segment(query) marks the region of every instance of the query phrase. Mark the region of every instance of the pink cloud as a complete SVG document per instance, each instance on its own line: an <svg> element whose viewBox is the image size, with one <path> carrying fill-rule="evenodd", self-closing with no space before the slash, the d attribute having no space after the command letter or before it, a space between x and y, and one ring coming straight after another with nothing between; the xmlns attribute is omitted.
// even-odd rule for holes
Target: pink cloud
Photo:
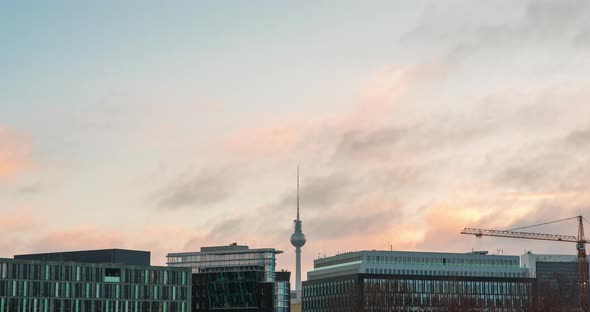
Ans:
<svg viewBox="0 0 590 312"><path fill-rule="evenodd" d="M0 257L10 257L15 254L50 252L96 249L124 248L151 251L151 261L153 265L166 265L166 254L173 252L190 251L198 251L201 246L209 245L205 239L205 235L199 235L192 229L183 226L145 225L135 230L123 231L115 229L101 228L99 226L87 224L46 232L35 231L35 229L43 230L40 222L30 210L8 214L0 220L0 228L7 231L0 243Z"/></svg>
<svg viewBox="0 0 590 312"><path fill-rule="evenodd" d="M92 225L80 225L74 228L55 231L42 236L31 245L32 252L46 252L74 250L95 249L120 248L124 248L128 246L126 236L121 232L117 230L110 230L100 229L96 226Z"/></svg>
<svg viewBox="0 0 590 312"><path fill-rule="evenodd" d="M294 120L281 123L273 123L263 126L241 129L225 140L225 145L231 150L246 152L256 155L274 155L287 153L295 147L297 143L301 141L303 133L294 125Z"/></svg>
<svg viewBox="0 0 590 312"><path fill-rule="evenodd" d="M18 210L5 212L2 214L2 218L0 218L0 228L3 231L12 233L17 232L21 232L34 229L41 225L38 213L34 212L28 208L23 208Z"/></svg>
<svg viewBox="0 0 590 312"><path fill-rule="evenodd" d="M28 137L9 128L0 125L0 179L11 179L21 172L31 167L31 162L29 156L29 141Z"/></svg>
<svg viewBox="0 0 590 312"><path fill-rule="evenodd" d="M367 83L360 91L358 101L354 107L347 111L330 114L307 116L298 114L240 129L223 140L221 145L232 152L255 156L266 155L278 156L291 154L295 149L305 148L312 149L323 144L323 141L329 141L342 134L351 131L376 129L391 122L398 102L415 86L417 81L430 78L441 74L445 70L443 66L436 63L397 68L384 67L374 72Z"/></svg>

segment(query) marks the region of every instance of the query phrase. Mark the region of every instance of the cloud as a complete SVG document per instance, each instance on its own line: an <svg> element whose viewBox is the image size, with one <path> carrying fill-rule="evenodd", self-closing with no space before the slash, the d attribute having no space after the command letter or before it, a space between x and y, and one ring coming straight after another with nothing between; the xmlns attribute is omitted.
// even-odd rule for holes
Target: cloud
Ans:
<svg viewBox="0 0 590 312"><path fill-rule="evenodd" d="M353 129L343 133L337 146L333 157L337 159L366 160L387 160L391 158L392 149L393 145L397 143L408 135L408 130L401 128L380 128L376 129Z"/></svg>
<svg viewBox="0 0 590 312"><path fill-rule="evenodd" d="M444 246L444 251L449 251L466 252L465 248L467 240L465 236L459 233L463 228L477 223L485 214L473 209L466 208L456 204L441 204L430 208L424 218L423 224L426 230L424 235L420 242L417 243L417 248L424 250L440 251L440 246Z"/></svg>
<svg viewBox="0 0 590 312"><path fill-rule="evenodd" d="M11 211L4 211L2 214L2 218L0 218L0 229L5 232L4 237L8 236L15 233L22 233L27 231L32 230L41 225L41 221L38 213L29 208L22 208L17 210Z"/></svg>
<svg viewBox="0 0 590 312"><path fill-rule="evenodd" d="M566 0L562 1L544 0L521 1L475 3L471 1L455 1L450 4L433 1L428 5L416 27L402 36L401 42L416 47L422 46L430 47L434 45L446 47L449 59L455 61L462 61L474 54L486 50L495 50L508 49L514 51L520 48L527 50L538 48L542 45L543 49L580 44L585 32L590 30L590 6L586 0Z"/></svg>
<svg viewBox="0 0 590 312"><path fill-rule="evenodd" d="M41 191L41 185L40 181L35 183L19 187L16 191L17 194L27 196L39 194Z"/></svg>
<svg viewBox="0 0 590 312"><path fill-rule="evenodd" d="M193 176L182 175L154 194L151 198L155 199L159 208L169 209L173 209L191 206L209 206L221 202L230 197L237 187L237 180L235 169L228 167L224 167L219 169L204 169L199 171L197 175Z"/></svg>
<svg viewBox="0 0 590 312"><path fill-rule="evenodd" d="M372 146L372 153L385 149L378 146L390 144L395 131L399 131L399 136L403 135L401 130L381 128L375 122L378 117L385 125L388 119L387 115L396 104L395 100L408 91L416 80L427 79L440 74L441 68L432 64L420 66L381 69L371 78L371 82L365 87L358 104L348 112L312 118L308 121L300 123L298 118L291 118L273 123L266 123L258 127L240 129L223 140L218 154L227 156L209 161L206 168L195 170L187 170L158 190L149 198L156 201L158 207L169 209L191 206L209 206L219 204L231 197L248 181L252 181L252 175L260 176L271 171L273 165L282 166L286 161L292 158L317 152L318 163L329 162L333 154L361 154L360 149ZM314 166L310 166L310 170L314 170ZM327 176L335 174L331 171Z"/></svg>
<svg viewBox="0 0 590 312"><path fill-rule="evenodd" d="M300 187L300 202L301 206L310 207L329 207L337 204L341 200L348 197L346 195L351 193L354 182L344 171L327 175L317 176L305 175L305 178L301 180ZM294 184L292 189L283 195L273 207L278 209L293 208L290 210L295 211L297 196Z"/></svg>
<svg viewBox="0 0 590 312"><path fill-rule="evenodd" d="M497 174L494 180L497 184L507 187L511 187L515 190L543 194L566 194L584 189L584 180L590 176L590 171L588 167L590 160L585 151L586 147L590 142L590 128L572 129L567 134L548 140L543 140L531 142L527 146L516 149L514 153L509 153L504 156L497 169Z"/></svg>
<svg viewBox="0 0 590 312"><path fill-rule="evenodd" d="M579 191L590 178L588 158L585 151L587 116L584 104L589 98L584 83L572 84L577 74L565 67L559 69L564 81L548 79L518 80L512 77L521 67L500 66L499 50L511 55L515 48L524 48L523 63L541 47L567 46L578 31L574 25L585 25L586 7L575 1L567 2L564 8L552 9L553 3L543 1L538 4L522 1L515 10L514 4L483 4L484 9L477 10L470 2L465 2L467 9L458 9L434 2L436 19L427 20L406 38L426 45L444 43L443 52L433 49L434 61L419 61L414 65L382 67L374 71L353 106L323 114L306 115L299 113L258 120L222 138L209 153L216 156L197 170L186 170L158 192L159 207L170 208L195 205L208 219L201 232L190 236L184 248L193 249L206 245L236 241L287 250L280 260L286 267L293 264L292 251L288 241L295 212L295 164L302 164L301 197L303 228L308 240L304 250L307 267L315 254L360 249L397 249L465 252L472 248L487 249L501 245L519 253L523 242L500 243L472 240L458 232L468 226L502 229L568 215L590 203ZM485 50L494 57L472 63L469 57ZM245 163L249 169L233 172ZM501 82L486 79L495 74ZM550 206L560 211L552 215ZM556 27L551 28L552 13ZM497 18L499 12L510 12ZM571 13L572 21L564 17Z"/></svg>
<svg viewBox="0 0 590 312"><path fill-rule="evenodd" d="M590 29L587 29L589 30L582 31L577 35L573 38L573 43L574 47L578 48L583 51L588 51L590 48Z"/></svg>
<svg viewBox="0 0 590 312"><path fill-rule="evenodd" d="M29 209L24 209L17 212L9 212L0 221L3 238L0 242L0 256L7 257L18 254L98 249L125 248L150 251L152 265L165 265L167 253L198 250L198 246L208 245L203 235L199 238L199 231L178 224L168 225L160 223L143 225L137 228L123 230L101 227L96 225L86 224L71 226L63 226L59 230L51 229L37 217L38 213L34 213Z"/></svg>
<svg viewBox="0 0 590 312"><path fill-rule="evenodd" d="M40 237L33 242L31 248L32 252L47 252L62 251L79 250L96 249L123 248L127 247L127 240L125 235L121 232L117 230L112 230L100 229L96 226L92 225L80 225L74 228L59 230L48 233Z"/></svg>
<svg viewBox="0 0 590 312"><path fill-rule="evenodd" d="M373 235L381 233L386 229L395 226L399 220L403 218L399 203L386 198L382 199L366 199L356 204L345 206L339 209L327 209L321 215L309 217L305 219L305 233L315 240L325 241L326 240L335 240L339 241L347 237L356 237L361 236L370 239Z"/></svg>
<svg viewBox="0 0 590 312"><path fill-rule="evenodd" d="M24 135L12 129L0 125L0 181L3 179L12 179L17 175L28 169L32 166L30 158L29 145L29 139Z"/></svg>
<svg viewBox="0 0 590 312"><path fill-rule="evenodd" d="M286 122L269 123L265 125L249 128L243 128L232 134L227 138L223 142L227 149L239 152L246 152L252 155L258 156L282 154L288 152L294 148L301 139L301 132L296 126L297 121L294 120Z"/></svg>
<svg viewBox="0 0 590 312"><path fill-rule="evenodd" d="M586 146L590 144L590 127L588 127L588 128L580 130L576 130L570 133L565 139L566 143L571 145L572 146L577 147L581 147Z"/></svg>
<svg viewBox="0 0 590 312"><path fill-rule="evenodd" d="M236 240L241 237L243 231L248 231L249 228L246 223L248 222L247 218L241 217L235 217L227 218L214 225L212 229L208 233L206 236L206 241L213 241Z"/></svg>

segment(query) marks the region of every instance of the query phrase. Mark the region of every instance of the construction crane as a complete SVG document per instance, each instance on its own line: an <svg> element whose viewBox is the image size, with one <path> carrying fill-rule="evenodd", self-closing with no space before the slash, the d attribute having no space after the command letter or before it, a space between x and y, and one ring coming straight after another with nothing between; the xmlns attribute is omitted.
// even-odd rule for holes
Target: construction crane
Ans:
<svg viewBox="0 0 590 312"><path fill-rule="evenodd" d="M588 300L588 289L589 277L587 256L585 247L588 242L585 238L583 223L584 218L580 215L575 217L522 227L510 230L495 230L471 228L465 228L460 234L474 235L478 238L485 236L540 240L576 243L577 255L577 260L578 282L581 307L583 311L589 311ZM577 237L572 235L549 234L515 231L528 228L555 223L574 219L578 219L578 233Z"/></svg>

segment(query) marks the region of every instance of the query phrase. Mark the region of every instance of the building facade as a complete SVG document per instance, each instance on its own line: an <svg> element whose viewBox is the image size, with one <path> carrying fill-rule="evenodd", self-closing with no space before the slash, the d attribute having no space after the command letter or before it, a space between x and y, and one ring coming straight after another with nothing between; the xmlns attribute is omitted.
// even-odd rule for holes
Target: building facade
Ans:
<svg viewBox="0 0 590 312"><path fill-rule="evenodd" d="M546 306L548 310L553 306L568 309L575 309L580 305L580 301L578 279L578 272L577 255L536 254L528 253L521 256L521 263L523 267L527 268L529 277L535 278L537 283L538 303Z"/></svg>
<svg viewBox="0 0 590 312"><path fill-rule="evenodd" d="M92 250L78 251L60 252L44 253L20 255L15 255L13 259L22 260L39 260L65 262L94 263L114 263L130 265L146 266L150 266L150 251L144 251L121 249L103 249L101 250Z"/></svg>
<svg viewBox="0 0 590 312"><path fill-rule="evenodd" d="M308 279L303 285L303 311L373 311L392 310L399 311L442 310L456 308L493 308L497 311L515 311L531 306L535 293L535 280L527 277L527 269L520 267L518 256L488 255L484 253L443 253L387 251L359 251L315 260L313 270L308 273Z"/></svg>
<svg viewBox="0 0 590 312"><path fill-rule="evenodd" d="M168 255L168 267L184 267L192 269L192 311L230 311L243 310L252 311L289 312L290 290L290 272L276 272L276 255L283 252L271 248L253 249L235 244L226 246L203 247L200 252L172 253Z"/></svg>
<svg viewBox="0 0 590 312"><path fill-rule="evenodd" d="M157 267L99 263L60 262L40 260L0 259L0 312L171 312L190 312L191 270L183 268Z"/></svg>

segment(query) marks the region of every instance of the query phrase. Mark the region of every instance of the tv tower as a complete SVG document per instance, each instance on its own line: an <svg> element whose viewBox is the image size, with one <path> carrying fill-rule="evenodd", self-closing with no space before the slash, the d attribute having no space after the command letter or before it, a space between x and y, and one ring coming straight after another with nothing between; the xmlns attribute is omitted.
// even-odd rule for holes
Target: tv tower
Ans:
<svg viewBox="0 0 590 312"><path fill-rule="evenodd" d="M302 290L301 277L301 248L305 245L306 241L305 236L302 231L302 221L300 220L299 207L299 165L297 168L297 217L294 221L294 232L291 236L290 240L292 245L296 248L296 279L295 288L296 298L296 302L301 302L301 294Z"/></svg>

